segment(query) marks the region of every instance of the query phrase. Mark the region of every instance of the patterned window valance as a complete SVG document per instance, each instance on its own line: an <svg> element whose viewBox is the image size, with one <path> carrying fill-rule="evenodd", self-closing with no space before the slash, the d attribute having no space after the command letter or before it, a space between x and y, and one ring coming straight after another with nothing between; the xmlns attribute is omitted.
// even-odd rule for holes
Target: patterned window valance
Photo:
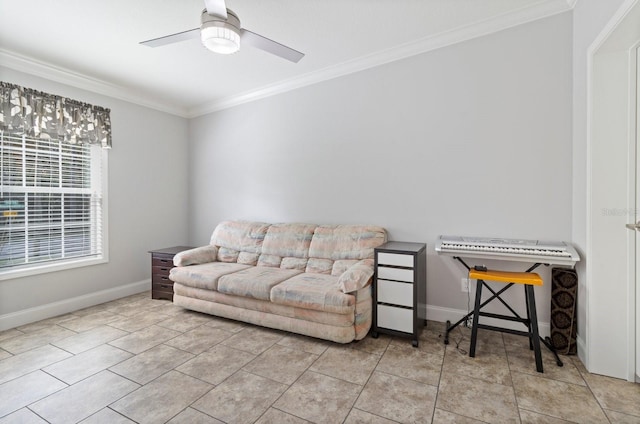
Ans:
<svg viewBox="0 0 640 424"><path fill-rule="evenodd" d="M110 110L59 96L41 92L28 88L0 81L0 130L10 130L16 132L23 132L30 136L44 138L56 138L66 143L75 144L98 144L105 148L111 148L111 133Z"/></svg>

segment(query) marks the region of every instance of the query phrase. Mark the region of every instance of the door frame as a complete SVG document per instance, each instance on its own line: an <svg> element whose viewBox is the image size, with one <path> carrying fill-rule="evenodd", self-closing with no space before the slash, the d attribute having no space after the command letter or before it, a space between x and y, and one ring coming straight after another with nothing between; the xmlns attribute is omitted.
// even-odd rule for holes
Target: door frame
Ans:
<svg viewBox="0 0 640 424"><path fill-rule="evenodd" d="M628 214L628 223L635 223L640 221L640 197L637 192L640 188L639 172L640 162L640 141L638 131L638 117L640 116L638 92L638 83L640 76L638 66L640 59L640 40L629 50L629 89L630 94L628 110L629 116L628 122L629 144L629 180L628 187L629 201L634 207ZM628 255L629 273L628 306L630 313L630 324L628 330L628 381L640 381L638 377L640 373L640 354L637 350L637 346L640 345L638 322L640 315L640 305L638 301L640 293L637 287L640 280L640 263L637 258L640 253L640 232L629 230Z"/></svg>
<svg viewBox="0 0 640 424"><path fill-rule="evenodd" d="M635 339L635 343L631 343L630 350L635 348L635 352L630 351L631 358L635 358L635 375L632 376L636 383L640 383L640 232L636 231L633 246L633 261L634 268L632 278L635 283L634 288L636 293L630 293L630 303L636 302L630 307L635 307L635 321L629 330L631 334L629 336L631 341ZM635 88L632 92L635 96L635 134L636 138L634 155L635 159L635 175L633 176L635 201L635 223L640 221L640 179L640 41L635 45L635 54L636 58L635 63Z"/></svg>

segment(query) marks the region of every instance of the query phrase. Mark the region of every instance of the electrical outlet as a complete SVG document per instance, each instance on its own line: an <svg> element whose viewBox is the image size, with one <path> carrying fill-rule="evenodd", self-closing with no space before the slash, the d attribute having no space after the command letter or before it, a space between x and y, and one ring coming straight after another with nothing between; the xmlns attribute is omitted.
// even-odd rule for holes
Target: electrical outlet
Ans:
<svg viewBox="0 0 640 424"><path fill-rule="evenodd" d="M461 281L461 292L468 293L469 291L469 280L466 278L462 278Z"/></svg>

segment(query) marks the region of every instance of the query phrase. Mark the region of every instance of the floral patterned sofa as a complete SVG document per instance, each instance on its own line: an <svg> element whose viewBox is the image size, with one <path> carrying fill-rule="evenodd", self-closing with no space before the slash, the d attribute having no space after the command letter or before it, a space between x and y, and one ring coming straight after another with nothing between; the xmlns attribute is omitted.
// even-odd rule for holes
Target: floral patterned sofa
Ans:
<svg viewBox="0 0 640 424"><path fill-rule="evenodd" d="M227 221L219 224L213 232L209 245L187 250L175 256L170 278L174 283L174 303L187 309L342 343L363 339L371 328L372 312L371 282L374 269L374 248L384 243L388 237L382 227L350 225L281 224L241 221Z"/></svg>

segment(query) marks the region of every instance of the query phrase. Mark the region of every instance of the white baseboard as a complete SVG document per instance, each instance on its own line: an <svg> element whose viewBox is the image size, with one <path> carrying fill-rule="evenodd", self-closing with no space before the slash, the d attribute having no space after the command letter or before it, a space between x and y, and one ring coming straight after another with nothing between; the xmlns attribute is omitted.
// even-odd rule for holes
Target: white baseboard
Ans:
<svg viewBox="0 0 640 424"><path fill-rule="evenodd" d="M427 319L432 321L443 322L450 321L453 325L468 313L466 310L459 310L431 305L427 305ZM481 317L480 323L483 324L489 325L522 331L527 329L522 324L515 322L501 320L485 317ZM542 338L546 337L550 335L550 324L547 322L538 322L539 333Z"/></svg>
<svg viewBox="0 0 640 424"><path fill-rule="evenodd" d="M7 314L0 315L0 331L6 330L41 320L53 317L110 301L131 295L150 290L151 284L150 279L132 283L121 286L51 303Z"/></svg>

